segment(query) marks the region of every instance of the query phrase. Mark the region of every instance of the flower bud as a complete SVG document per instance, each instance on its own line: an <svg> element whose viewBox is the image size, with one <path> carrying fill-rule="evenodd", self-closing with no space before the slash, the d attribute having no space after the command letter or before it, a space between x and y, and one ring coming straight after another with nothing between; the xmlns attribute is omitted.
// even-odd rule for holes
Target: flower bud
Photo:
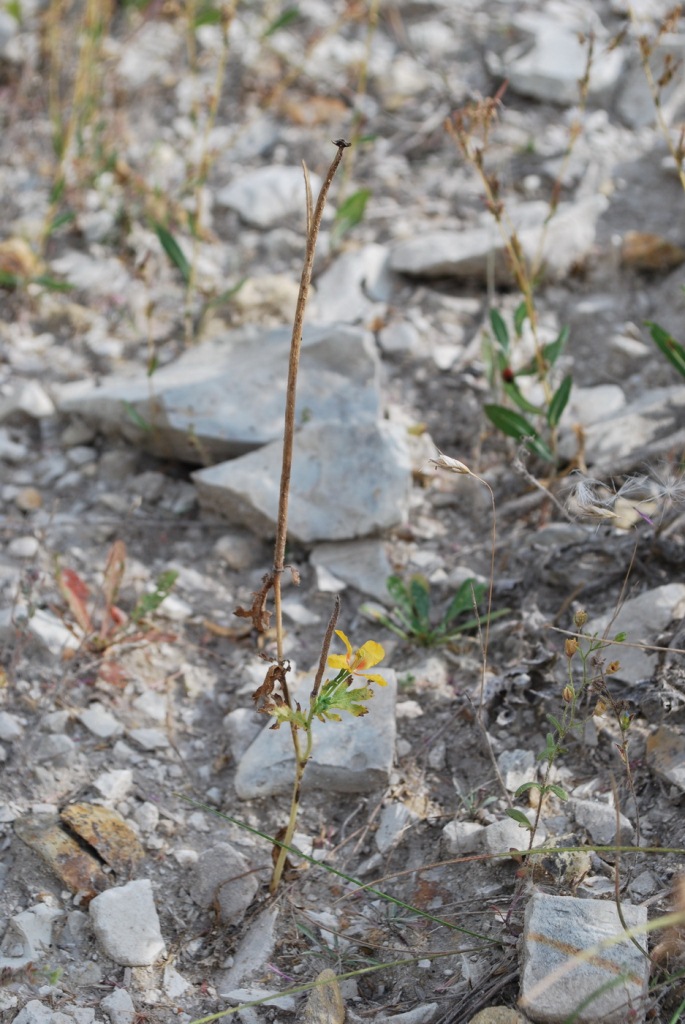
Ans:
<svg viewBox="0 0 685 1024"><path fill-rule="evenodd" d="M570 660L575 654L579 649L579 645L577 639L574 637L570 637L565 640L565 651L566 655Z"/></svg>
<svg viewBox="0 0 685 1024"><path fill-rule="evenodd" d="M568 683L564 688L562 692L562 698L565 703L570 704L573 700L575 696L575 692L573 687Z"/></svg>
<svg viewBox="0 0 685 1024"><path fill-rule="evenodd" d="M607 666L606 670L606 674L610 675L611 674L615 674L620 668L620 661L614 660Z"/></svg>
<svg viewBox="0 0 685 1024"><path fill-rule="evenodd" d="M577 629L581 629L584 626L588 619L588 613L583 609L581 609L575 613L574 618L574 623Z"/></svg>

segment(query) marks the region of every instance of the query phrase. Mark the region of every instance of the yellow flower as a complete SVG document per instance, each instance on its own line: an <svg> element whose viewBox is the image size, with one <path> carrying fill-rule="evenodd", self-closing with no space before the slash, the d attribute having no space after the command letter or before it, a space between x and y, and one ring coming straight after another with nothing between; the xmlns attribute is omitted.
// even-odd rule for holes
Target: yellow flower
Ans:
<svg viewBox="0 0 685 1024"><path fill-rule="evenodd" d="M384 658L385 652L383 647L375 641L367 641L360 649L353 649L346 635L341 630L335 630L336 633L347 647L347 654L330 655L328 659L329 668L346 671L355 676L361 676L382 686L387 685L383 677L378 674L371 673L367 670L378 664Z"/></svg>

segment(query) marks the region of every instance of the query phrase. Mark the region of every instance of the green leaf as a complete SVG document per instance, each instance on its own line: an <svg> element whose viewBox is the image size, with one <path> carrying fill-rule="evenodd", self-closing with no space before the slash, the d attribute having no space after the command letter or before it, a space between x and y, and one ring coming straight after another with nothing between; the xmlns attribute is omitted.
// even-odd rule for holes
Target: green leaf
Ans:
<svg viewBox="0 0 685 1024"><path fill-rule="evenodd" d="M191 268L182 250L174 237L169 230L160 223L154 222L154 229L164 250L171 261L179 271L185 283L189 282L191 275Z"/></svg>
<svg viewBox="0 0 685 1024"><path fill-rule="evenodd" d="M123 400L122 404L125 411L130 420L141 430L147 433L152 431L152 426L138 411L129 401Z"/></svg>
<svg viewBox="0 0 685 1024"><path fill-rule="evenodd" d="M150 593L142 595L139 599L131 615L131 620L137 623L156 610L168 595L175 583L179 573L175 570L168 570L160 575L156 581L154 591Z"/></svg>
<svg viewBox="0 0 685 1024"><path fill-rule="evenodd" d="M621 642L625 641L627 637L627 632L621 631L616 634L613 638L614 642Z"/></svg>
<svg viewBox="0 0 685 1024"><path fill-rule="evenodd" d="M509 333L505 321L497 309L492 308L489 313L489 317L493 332L503 352L508 353L510 344Z"/></svg>
<svg viewBox="0 0 685 1024"><path fill-rule="evenodd" d="M513 380L509 382L503 381L503 389L508 396L522 411L531 413L535 415L542 415L545 411L527 400Z"/></svg>
<svg viewBox="0 0 685 1024"><path fill-rule="evenodd" d="M411 600L413 616L417 626L424 630L430 628L430 601L429 584L426 578L420 574L416 574L411 577L409 585L409 591Z"/></svg>
<svg viewBox="0 0 685 1024"><path fill-rule="evenodd" d="M197 28L209 24L217 24L221 22L222 15L220 10L214 8L210 3L201 8L197 13L194 20L194 27Z"/></svg>
<svg viewBox="0 0 685 1024"><path fill-rule="evenodd" d="M507 816L516 821L521 827L533 832L533 826L526 816L523 812L514 808L507 808L505 812Z"/></svg>
<svg viewBox="0 0 685 1024"><path fill-rule="evenodd" d="M0 287L11 288L18 287L20 280L17 275L0 269Z"/></svg>
<svg viewBox="0 0 685 1024"><path fill-rule="evenodd" d="M534 788L539 789L543 788L539 782L526 782L519 787L514 794L514 798L517 799L522 795L530 790Z"/></svg>
<svg viewBox="0 0 685 1024"><path fill-rule="evenodd" d="M235 285L211 299L205 304L205 309L212 308L228 302L238 293L248 279L247 277L242 277Z"/></svg>
<svg viewBox="0 0 685 1024"><path fill-rule="evenodd" d="M665 330L657 324L647 320L645 325L649 327L652 338L657 346L663 354L672 364L678 370L681 375L685 376L685 348Z"/></svg>
<svg viewBox="0 0 685 1024"><path fill-rule="evenodd" d="M555 794L560 800L564 801L568 801L569 797L568 794L562 787L555 784L548 784L545 788L545 790L548 790Z"/></svg>
<svg viewBox="0 0 685 1024"><path fill-rule="evenodd" d="M482 619L474 617L460 623L448 634L442 635L435 641L444 644L460 638L466 631L476 628L482 623ZM502 617L511 613L511 608L504 608L490 613L490 622L493 622Z"/></svg>
<svg viewBox="0 0 685 1024"><path fill-rule="evenodd" d="M555 428L557 426L569 399L572 387L572 377L569 373L561 382L557 390L552 397L547 412L547 420L551 428Z"/></svg>
<svg viewBox="0 0 685 1024"><path fill-rule="evenodd" d="M547 720L551 723L560 735L562 735L564 730L562 725L558 719L552 714L548 713L546 716Z"/></svg>
<svg viewBox="0 0 685 1024"><path fill-rule="evenodd" d="M502 406L489 404L484 406L484 411L493 424L507 436L511 436L519 440L525 440L528 448L533 451L546 461L555 462L554 456L546 444L539 436L534 427L521 415Z"/></svg>
<svg viewBox="0 0 685 1024"><path fill-rule="evenodd" d="M364 603L360 608L361 613L371 620L378 622L391 632L405 640L409 640L409 633L401 628L386 615L378 609Z"/></svg>
<svg viewBox="0 0 685 1024"><path fill-rule="evenodd" d="M570 329L568 326L564 326L555 341L543 347L543 357L550 366L554 365L561 354L568 340Z"/></svg>
<svg viewBox="0 0 685 1024"><path fill-rule="evenodd" d="M46 290L65 293L74 290L74 285L68 282L58 280L47 274L42 274L32 278L32 282L38 284L46 289Z"/></svg>
<svg viewBox="0 0 685 1024"><path fill-rule="evenodd" d="M517 337L520 338L522 334L523 326L526 319L528 319L528 308L526 302L522 301L516 309L514 313L514 326Z"/></svg>
<svg viewBox="0 0 685 1024"><path fill-rule="evenodd" d="M330 238L335 245L343 236L363 219L367 203L372 191L368 189L361 189L349 196L341 205L336 212Z"/></svg>
<svg viewBox="0 0 685 1024"><path fill-rule="evenodd" d="M469 578L462 583L456 593L446 611L443 620L446 625L458 616L464 613L473 611L474 607L478 605L482 599L486 589L486 585L482 583L477 583L473 578Z"/></svg>
<svg viewBox="0 0 685 1024"><path fill-rule="evenodd" d="M300 12L298 7L289 7L284 10L281 15L276 18L263 33L262 38L265 39L274 34L281 29L292 23L300 17Z"/></svg>
<svg viewBox="0 0 685 1024"><path fill-rule="evenodd" d="M69 210L57 215L50 224L48 228L48 234L51 235L55 232L62 226L66 224L71 223L75 220L75 213Z"/></svg>

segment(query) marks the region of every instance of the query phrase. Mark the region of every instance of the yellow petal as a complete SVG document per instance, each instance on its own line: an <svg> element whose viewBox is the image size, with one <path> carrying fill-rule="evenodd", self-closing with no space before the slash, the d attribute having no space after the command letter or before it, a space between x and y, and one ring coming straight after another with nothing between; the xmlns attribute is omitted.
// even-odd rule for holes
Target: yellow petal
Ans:
<svg viewBox="0 0 685 1024"><path fill-rule="evenodd" d="M386 680L382 676L378 674L365 674L365 676L368 680L377 684L381 686L386 686L387 684Z"/></svg>
<svg viewBox="0 0 685 1024"><path fill-rule="evenodd" d="M351 656L352 652L352 647L346 635L340 630L336 630L336 635L342 640L345 645L347 649L348 656Z"/></svg>
<svg viewBox="0 0 685 1024"><path fill-rule="evenodd" d="M366 667L371 667L379 663L383 659L385 654L384 649L380 644L374 641L368 641L357 651L356 665L357 671L363 671Z"/></svg>
<svg viewBox="0 0 685 1024"><path fill-rule="evenodd" d="M349 671L349 666L347 658L345 655L340 654L336 655L330 655L327 663L329 668Z"/></svg>

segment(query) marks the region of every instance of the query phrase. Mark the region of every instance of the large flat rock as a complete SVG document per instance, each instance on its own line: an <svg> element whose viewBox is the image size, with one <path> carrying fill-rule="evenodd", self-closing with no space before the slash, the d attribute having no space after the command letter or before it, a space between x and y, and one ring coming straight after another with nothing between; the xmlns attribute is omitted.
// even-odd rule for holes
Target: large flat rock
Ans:
<svg viewBox="0 0 685 1024"><path fill-rule="evenodd" d="M323 424L308 423L296 433L289 505L288 532L291 539L306 544L327 540L349 540L379 533L403 521L407 513L411 478L411 466L404 431L396 425L381 421L377 423ZM274 537L280 482L282 443L278 441L242 457L193 473L200 505L234 523L246 526L265 538Z"/></svg>
<svg viewBox="0 0 685 1024"><path fill-rule="evenodd" d="M88 381L66 385L60 391L58 403L61 412L77 414L106 433L119 434L157 455L197 463L235 457L282 437L291 328L265 330L246 328L189 349L177 360L148 377L145 373L127 377L106 377L98 387ZM300 420L350 423L376 420L380 409L378 383L379 361L371 335L348 325L325 325L304 328L297 404Z"/></svg>
<svg viewBox="0 0 685 1024"><path fill-rule="evenodd" d="M341 793L367 793L387 786L393 763L396 731L395 706L397 687L395 671L383 669L382 663L377 669L388 683L384 688L371 683L375 695L368 703L369 713L359 719L342 712L340 722L314 722L314 743L312 756L304 776L303 789ZM235 779L236 792L240 800L291 792L294 774L294 756L290 730L286 725L274 731L269 723L249 747L238 766ZM290 688L305 707L313 682L313 676L305 676ZM354 687L367 685L362 678L354 681Z"/></svg>
<svg viewBox="0 0 685 1024"><path fill-rule="evenodd" d="M399 243L390 253L389 268L396 272L423 278L452 277L460 279L485 279L492 261L496 282L504 284L512 283L513 278L501 233L491 217L482 226L460 231L433 231ZM561 204L553 218L544 226L550 209L546 203L537 201L521 205L510 212L511 221L516 229L526 260L536 262L540 256L545 277L552 280L562 280L574 265L581 265L594 246L597 220L609 205L605 196L597 195L569 204Z"/></svg>

